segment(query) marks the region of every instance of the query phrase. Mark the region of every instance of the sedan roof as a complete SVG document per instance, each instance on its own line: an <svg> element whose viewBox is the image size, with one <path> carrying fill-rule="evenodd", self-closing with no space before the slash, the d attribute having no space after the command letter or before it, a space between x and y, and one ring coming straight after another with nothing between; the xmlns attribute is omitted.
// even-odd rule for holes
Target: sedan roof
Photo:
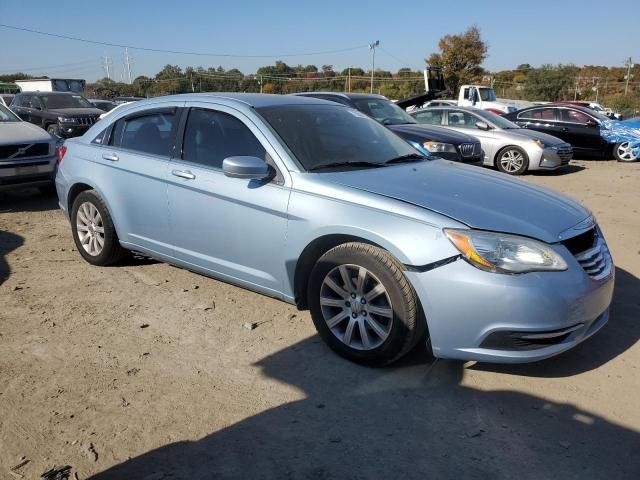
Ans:
<svg viewBox="0 0 640 480"><path fill-rule="evenodd" d="M287 105L306 105L310 104L327 105L335 106L337 103L306 96L270 94L246 93L239 93L233 92L227 93L223 92L217 93L198 93L175 95L170 97L178 98L185 101L201 101L204 99L212 99L217 98L236 101L252 107L258 108ZM160 97L166 99L169 97Z"/></svg>

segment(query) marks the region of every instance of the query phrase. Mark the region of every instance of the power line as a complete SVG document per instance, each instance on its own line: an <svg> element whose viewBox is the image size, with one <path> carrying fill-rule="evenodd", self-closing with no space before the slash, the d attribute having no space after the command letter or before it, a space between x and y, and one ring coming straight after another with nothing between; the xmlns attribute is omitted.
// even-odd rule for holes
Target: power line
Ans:
<svg viewBox="0 0 640 480"><path fill-rule="evenodd" d="M344 52L367 48L367 45L340 49L323 51L299 53L291 53L271 55L250 55L223 53L216 53L196 52L173 50L161 49L105 42L58 34L4 24L0 24L0 27L8 29L52 37L92 44L106 46L151 52L198 56L219 57L246 58L272 58L293 57L321 55Z"/></svg>
<svg viewBox="0 0 640 480"><path fill-rule="evenodd" d="M83 65L93 64L95 60L89 60L87 61L77 62L66 64L54 65L38 67L20 68L15 68L8 69L7 65L3 68L2 72L11 73L25 72L38 70L53 69L58 69L66 67L71 67Z"/></svg>

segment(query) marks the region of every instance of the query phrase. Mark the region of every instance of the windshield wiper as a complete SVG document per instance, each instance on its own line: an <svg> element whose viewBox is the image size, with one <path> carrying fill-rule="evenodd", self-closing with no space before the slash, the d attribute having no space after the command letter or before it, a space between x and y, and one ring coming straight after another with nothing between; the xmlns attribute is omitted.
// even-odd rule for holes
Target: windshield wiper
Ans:
<svg viewBox="0 0 640 480"><path fill-rule="evenodd" d="M412 162L425 160L426 158L425 156L417 153L410 153L393 158L384 162L385 165L391 164L398 163Z"/></svg>
<svg viewBox="0 0 640 480"><path fill-rule="evenodd" d="M385 166L381 163L364 161L342 161L340 162L333 162L317 165L313 167L307 169L307 171L315 171L328 168L332 168L345 166L356 167L372 167L376 168Z"/></svg>

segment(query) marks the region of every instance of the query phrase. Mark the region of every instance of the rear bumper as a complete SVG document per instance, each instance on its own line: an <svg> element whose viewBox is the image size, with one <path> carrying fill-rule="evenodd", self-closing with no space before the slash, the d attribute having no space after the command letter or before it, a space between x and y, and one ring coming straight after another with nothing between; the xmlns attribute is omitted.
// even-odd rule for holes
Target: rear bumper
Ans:
<svg viewBox="0 0 640 480"><path fill-rule="evenodd" d="M589 277L576 261L570 262L569 269L563 272L536 272L519 275L503 275L481 271L460 259L447 265L425 272L406 272L416 291L426 314L434 355L438 357L501 363L520 363L536 361L556 355L573 347L595 333L607 322L614 284L613 264L609 276L600 280Z"/></svg>
<svg viewBox="0 0 640 480"><path fill-rule="evenodd" d="M30 186L42 186L51 184L54 181L56 161L55 156L28 160L22 159L18 161L4 161L0 162L0 190L5 190Z"/></svg>

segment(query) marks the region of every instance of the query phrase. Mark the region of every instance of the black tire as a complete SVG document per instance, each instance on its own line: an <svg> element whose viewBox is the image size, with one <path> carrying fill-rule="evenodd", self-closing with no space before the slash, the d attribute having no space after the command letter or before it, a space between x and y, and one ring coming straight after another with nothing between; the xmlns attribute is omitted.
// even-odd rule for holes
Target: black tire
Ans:
<svg viewBox="0 0 640 480"><path fill-rule="evenodd" d="M80 193L73 202L70 219L71 219L72 233L78 251L87 262L93 265L100 266L107 266L119 262L126 254L126 250L121 247L109 212L105 204L98 194L93 190L88 190ZM81 206L88 202L93 205L97 210L100 215L104 232L104 243L100 252L96 255L92 255L86 251L81 241L79 231L76 226L78 223L78 212Z"/></svg>
<svg viewBox="0 0 640 480"><path fill-rule="evenodd" d="M61 137L60 132L59 125L55 124L51 124L46 127L47 132L52 135L56 137Z"/></svg>
<svg viewBox="0 0 640 480"><path fill-rule="evenodd" d="M354 242L340 245L328 251L318 260L311 273L307 295L312 318L318 333L331 349L348 360L371 366L383 366L388 365L399 359L410 351L420 339L424 339L427 326L414 289L403 273L402 265L385 250L368 244ZM323 314L320 302L321 289L326 278L337 266L348 265L352 268L363 267L384 286L392 307L392 319L387 339L374 348L366 350L353 348L345 343L329 328ZM344 319L350 321L348 313Z"/></svg>
<svg viewBox="0 0 640 480"><path fill-rule="evenodd" d="M505 173L511 175L521 175L527 171L529 164L529 159L527 154L522 148L515 146L508 146L501 149L498 153L495 158L495 163L496 167L500 172ZM520 155L522 159L522 162L518 169L511 170L506 166L502 164L501 159L508 152L513 152Z"/></svg>

